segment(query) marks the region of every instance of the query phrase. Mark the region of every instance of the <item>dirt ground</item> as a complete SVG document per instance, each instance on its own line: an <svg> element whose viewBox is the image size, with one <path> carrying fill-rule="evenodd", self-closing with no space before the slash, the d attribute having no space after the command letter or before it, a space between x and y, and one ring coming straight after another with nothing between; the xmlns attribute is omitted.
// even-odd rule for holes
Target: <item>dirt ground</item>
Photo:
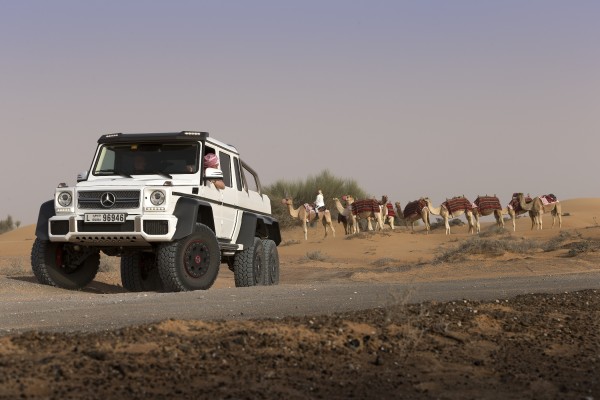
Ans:
<svg viewBox="0 0 600 400"><path fill-rule="evenodd" d="M98 333L47 333L40 330L0 337L0 399L164 399L229 398L233 399L308 398L346 399L350 398L437 399L600 399L600 287L577 292L552 294L533 294L486 302L459 299L449 302L411 304L409 293L392 306L335 315L311 315L282 319L235 321L194 321L166 320L161 323ZM531 232L528 218L519 219L516 233L509 224L501 231L488 222L480 235L468 235L465 226L456 226L449 237L438 227L427 236L420 225L413 233L404 228L345 237L339 224L335 237L323 238L323 227L311 227L306 242L300 229L285 230L280 252L282 285L321 281L341 282L390 281L407 282L511 276L549 276L563 273L599 271L600 227L595 220L600 214L600 199L578 199L563 202L563 228L550 229L551 217L545 216L545 230ZM34 227L25 227L0 236L0 275L17 277L26 282L31 275L28 262ZM118 287L118 270L113 261L103 261L95 288ZM213 288L233 286L233 278L225 267ZM23 285L24 294L36 296L35 283Z"/></svg>

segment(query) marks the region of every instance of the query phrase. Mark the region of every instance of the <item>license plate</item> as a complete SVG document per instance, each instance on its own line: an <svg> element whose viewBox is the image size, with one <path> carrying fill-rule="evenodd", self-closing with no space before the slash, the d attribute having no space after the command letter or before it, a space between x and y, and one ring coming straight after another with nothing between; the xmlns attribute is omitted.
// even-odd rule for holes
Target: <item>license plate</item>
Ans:
<svg viewBox="0 0 600 400"><path fill-rule="evenodd" d="M94 223L121 223L125 222L126 218L126 213L89 213L85 215L84 221Z"/></svg>

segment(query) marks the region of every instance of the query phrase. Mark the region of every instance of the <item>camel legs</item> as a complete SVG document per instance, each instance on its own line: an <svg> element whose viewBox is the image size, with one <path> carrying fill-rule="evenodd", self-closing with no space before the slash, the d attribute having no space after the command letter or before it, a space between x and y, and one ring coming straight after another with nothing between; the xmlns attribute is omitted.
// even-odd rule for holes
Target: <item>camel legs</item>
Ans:
<svg viewBox="0 0 600 400"><path fill-rule="evenodd" d="M303 225L304 237L306 241L307 239L307 231L308 233L307 222L305 218L303 220Z"/></svg>
<svg viewBox="0 0 600 400"><path fill-rule="evenodd" d="M535 227L538 231L542 229L542 213L538 212L529 211L529 215L532 223L531 229L532 231Z"/></svg>
<svg viewBox="0 0 600 400"><path fill-rule="evenodd" d="M449 235L450 233L450 229L449 218L448 216L444 216L445 232L446 235Z"/></svg>
<svg viewBox="0 0 600 400"><path fill-rule="evenodd" d="M508 209L508 213L512 221L513 229L514 233L516 230L516 214L514 210L512 209Z"/></svg>
<svg viewBox="0 0 600 400"><path fill-rule="evenodd" d="M466 211L465 214L468 224L468 230L469 234L473 234L475 229L473 218L474 216L472 212L468 211Z"/></svg>
<svg viewBox="0 0 600 400"><path fill-rule="evenodd" d="M393 231L395 228L395 218L390 216L389 218L388 216L390 226Z"/></svg>
<svg viewBox="0 0 600 400"><path fill-rule="evenodd" d="M480 215L478 213L474 213L473 215L475 222L476 233L480 234Z"/></svg>
<svg viewBox="0 0 600 400"><path fill-rule="evenodd" d="M422 214L422 219L425 225L427 235L428 234L430 233L430 216L428 212L426 212Z"/></svg>
<svg viewBox="0 0 600 400"><path fill-rule="evenodd" d="M502 210L494 210L494 214L496 221L498 227L500 227L504 228L504 220L502 216Z"/></svg>
<svg viewBox="0 0 600 400"><path fill-rule="evenodd" d="M561 207L560 203L557 203L555 207L553 208L551 212L553 219L552 227L554 227L555 223L555 220L558 216L559 228L563 227L562 226L562 214Z"/></svg>

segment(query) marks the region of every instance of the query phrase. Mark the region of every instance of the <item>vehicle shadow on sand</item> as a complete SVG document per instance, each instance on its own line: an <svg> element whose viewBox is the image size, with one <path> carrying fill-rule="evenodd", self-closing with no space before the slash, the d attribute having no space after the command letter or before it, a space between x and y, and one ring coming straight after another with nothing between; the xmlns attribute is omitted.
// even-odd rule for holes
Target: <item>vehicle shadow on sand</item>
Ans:
<svg viewBox="0 0 600 400"><path fill-rule="evenodd" d="M85 287L76 291L81 292L99 294L109 294L128 293L130 292L122 287L122 286L103 283L101 282L93 281ZM29 283L38 285L42 285L38 281L36 277L32 276L6 276L7 279L9 279ZM58 289L63 290L67 291L67 289Z"/></svg>

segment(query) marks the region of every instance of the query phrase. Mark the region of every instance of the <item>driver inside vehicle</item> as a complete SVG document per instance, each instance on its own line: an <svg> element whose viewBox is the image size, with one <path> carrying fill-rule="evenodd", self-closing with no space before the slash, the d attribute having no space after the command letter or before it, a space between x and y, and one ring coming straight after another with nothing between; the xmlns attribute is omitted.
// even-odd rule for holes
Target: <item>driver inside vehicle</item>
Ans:
<svg viewBox="0 0 600 400"><path fill-rule="evenodd" d="M134 158L133 168L133 172L136 173L144 173L146 170L147 164L145 156L141 154L136 154Z"/></svg>

